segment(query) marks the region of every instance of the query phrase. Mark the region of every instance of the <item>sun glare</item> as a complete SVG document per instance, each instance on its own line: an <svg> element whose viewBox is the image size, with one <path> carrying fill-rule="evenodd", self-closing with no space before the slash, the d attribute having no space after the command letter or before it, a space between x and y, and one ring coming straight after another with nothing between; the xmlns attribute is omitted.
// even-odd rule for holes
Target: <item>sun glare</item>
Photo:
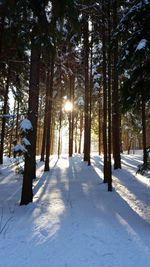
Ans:
<svg viewBox="0 0 150 267"><path fill-rule="evenodd" d="M73 109L73 104L71 102L67 101L64 106L65 111L67 112L71 112Z"/></svg>

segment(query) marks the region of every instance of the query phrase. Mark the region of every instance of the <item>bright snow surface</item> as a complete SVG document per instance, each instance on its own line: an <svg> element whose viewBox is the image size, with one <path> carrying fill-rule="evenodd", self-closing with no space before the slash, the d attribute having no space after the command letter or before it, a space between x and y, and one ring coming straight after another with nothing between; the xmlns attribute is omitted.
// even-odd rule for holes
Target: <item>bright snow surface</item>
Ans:
<svg viewBox="0 0 150 267"><path fill-rule="evenodd" d="M150 178L139 175L136 175L136 166L140 163L142 158L140 154L128 155L122 155L122 170L113 171L113 192L107 192L107 185L102 182L102 158L96 155L92 155L92 167L83 162L81 156L77 155L69 159L65 155L57 162L54 157L51 161L51 171L43 174L43 164L38 162L37 178L34 182L34 202L29 205L20 207L19 203L21 191L22 179L13 172L12 168L8 167L7 162L0 168L0 267L22 267L26 266L33 267L120 267L150 267Z"/></svg>

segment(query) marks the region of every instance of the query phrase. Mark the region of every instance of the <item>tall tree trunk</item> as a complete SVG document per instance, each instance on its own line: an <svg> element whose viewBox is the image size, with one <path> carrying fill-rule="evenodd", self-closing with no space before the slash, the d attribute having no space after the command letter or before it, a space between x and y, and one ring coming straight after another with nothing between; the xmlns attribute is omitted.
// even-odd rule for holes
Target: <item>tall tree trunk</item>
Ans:
<svg viewBox="0 0 150 267"><path fill-rule="evenodd" d="M145 100L143 92L142 95L142 133L143 149L143 161L144 165L147 165L147 158L148 158L146 146L147 146L146 133L146 115L145 104Z"/></svg>
<svg viewBox="0 0 150 267"><path fill-rule="evenodd" d="M107 86L106 65L107 67L106 58L106 31L105 26L102 30L102 47L103 61L102 65L103 81L103 142L104 160L104 183L108 182L107 175L108 175L107 160L108 149L107 144ZM102 2L102 22L104 26L106 22L105 19L105 4L103 0Z"/></svg>
<svg viewBox="0 0 150 267"><path fill-rule="evenodd" d="M59 116L59 124L58 128L59 126L58 131L58 150L57 152L58 156L58 160L60 158L61 150L61 135L62 121L62 108L61 108Z"/></svg>
<svg viewBox="0 0 150 267"><path fill-rule="evenodd" d="M89 157L89 37L88 22L88 18L85 14L84 21L84 30L83 35L84 33L84 65L85 71L84 75L85 79L85 102L84 119L84 161L88 161Z"/></svg>
<svg viewBox="0 0 150 267"><path fill-rule="evenodd" d="M12 122L10 134L9 147L8 156L10 159L12 152L12 144L13 140L14 128L15 117L16 107L16 100L14 104L13 115Z"/></svg>
<svg viewBox="0 0 150 267"><path fill-rule="evenodd" d="M83 125L83 114L84 113L80 112L80 128L79 141L79 146L78 153L81 154L81 145L82 139Z"/></svg>
<svg viewBox="0 0 150 267"><path fill-rule="evenodd" d="M44 161L45 151L46 138L47 122L48 106L48 98L49 90L49 86L47 82L47 78L46 81L46 101L45 105L44 118L44 123L43 132L42 143L41 156L40 161ZM49 73L49 68L48 71ZM47 75L48 77L48 72Z"/></svg>
<svg viewBox="0 0 150 267"><path fill-rule="evenodd" d="M112 127L111 119L111 88L111 49L109 45L108 48L108 82L108 156L107 160L108 168L108 191L112 191L112 174L111 157L111 125ZM108 0L108 44L112 43L111 42L111 25L110 8L110 3Z"/></svg>
<svg viewBox="0 0 150 267"><path fill-rule="evenodd" d="M93 43L92 28L91 30L91 36L90 51L90 78L89 93L89 136L88 141L89 143L88 148L89 146L88 159L88 166L92 165L91 164L91 160L90 156L91 152L91 131L92 117L91 119L92 113L92 95L93 83L92 78L93 62L93 50L92 52L93 47Z"/></svg>
<svg viewBox="0 0 150 267"><path fill-rule="evenodd" d="M72 111L69 111L69 157L72 157L73 151L73 141L74 125L74 110L70 110ZM74 104L74 79L75 79L74 75L71 75L70 78L70 101L72 104L73 106Z"/></svg>
<svg viewBox="0 0 150 267"><path fill-rule="evenodd" d="M4 102L3 111L2 115L3 113L2 122L1 136L0 147L0 164L3 164L3 160L4 146L5 131L6 123L6 115L7 111L8 99L9 88L10 78L10 71L11 73L10 64L8 68L7 78L5 90L4 97Z"/></svg>
<svg viewBox="0 0 150 267"><path fill-rule="evenodd" d="M19 100L16 100L17 104L16 119L16 127L15 132L14 145L18 144L17 143L19 134L18 135L19 121L19 115L20 105ZM16 153L14 150L14 158L16 158Z"/></svg>
<svg viewBox="0 0 150 267"><path fill-rule="evenodd" d="M61 150L61 135L62 121L62 100L61 102L60 111L59 118L58 133L58 151L57 149L58 160L60 158ZM61 69L60 72L60 90L61 90L60 95L61 101L62 99L62 92L61 77Z"/></svg>
<svg viewBox="0 0 150 267"><path fill-rule="evenodd" d="M21 199L20 205L25 205L31 202L32 202L33 196L32 185L32 181L36 176L36 145L37 129L38 109L39 87L39 68L40 54L39 47L36 47L32 40L31 49L31 58L30 75L29 96L29 103L28 118L32 124L33 130L31 131L27 134L27 138L31 144L28 148L28 153L26 153L25 160L24 172L23 183Z"/></svg>
<svg viewBox="0 0 150 267"><path fill-rule="evenodd" d="M100 156L102 152L102 110L101 95L101 87L99 90L99 99L98 114L98 150Z"/></svg>
<svg viewBox="0 0 150 267"><path fill-rule="evenodd" d="M112 92L112 137L113 149L114 165L114 169L122 168L121 167L121 163L120 150L121 146L120 135L120 117L119 102L119 98L118 79L118 72L117 68L118 60L118 40L115 40L113 46L114 44L113 53L113 72L112 77L113 75ZM117 4L117 0L115 0L113 4L113 29L115 30L117 26L118 21Z"/></svg>
<svg viewBox="0 0 150 267"><path fill-rule="evenodd" d="M79 146L77 145L78 143L78 119L76 114L75 130L75 146L74 150L76 154L78 150L77 148Z"/></svg>
<svg viewBox="0 0 150 267"><path fill-rule="evenodd" d="M51 144L51 127L52 111L52 103L53 91L53 87L54 65L54 59L52 56L51 63L51 67L50 80L50 84L49 81L49 77L47 82L49 87L48 105L48 107L47 121L47 125L46 142L46 154L45 165L45 169L43 170L48 171L49 171L50 168L49 165L50 150Z"/></svg>

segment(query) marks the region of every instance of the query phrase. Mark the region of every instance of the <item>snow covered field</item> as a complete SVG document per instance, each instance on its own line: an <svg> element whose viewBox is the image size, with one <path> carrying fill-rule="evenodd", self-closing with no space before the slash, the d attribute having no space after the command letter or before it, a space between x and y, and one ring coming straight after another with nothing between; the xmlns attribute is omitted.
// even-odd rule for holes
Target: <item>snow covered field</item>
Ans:
<svg viewBox="0 0 150 267"><path fill-rule="evenodd" d="M27 206L19 206L22 182L22 178L15 174L14 170L10 169L6 163L0 170L0 267L80 267L150 267L150 178L135 174L137 169L136 167L142 160L141 154L127 155L122 155L122 170L113 171L113 192L107 192L107 185L102 183L102 158L96 155L92 155L92 166L90 167L83 161L81 156L77 155L68 160L67 156L64 156L57 162L54 157L51 161L51 171L43 174L43 164L39 162L37 173L38 178L34 183L34 203Z"/></svg>

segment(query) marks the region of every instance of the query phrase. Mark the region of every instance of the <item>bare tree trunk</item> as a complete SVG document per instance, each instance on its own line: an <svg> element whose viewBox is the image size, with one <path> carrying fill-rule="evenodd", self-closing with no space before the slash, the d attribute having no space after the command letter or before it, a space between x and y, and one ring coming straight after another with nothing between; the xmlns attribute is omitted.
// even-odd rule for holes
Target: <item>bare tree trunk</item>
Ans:
<svg viewBox="0 0 150 267"><path fill-rule="evenodd" d="M16 100L14 104L13 115L12 122L10 134L9 149L8 153L8 157L10 158L12 153L12 144L13 140L14 126L15 118L16 104Z"/></svg>
<svg viewBox="0 0 150 267"><path fill-rule="evenodd" d="M142 94L142 133L143 149L143 161L144 165L147 165L148 162L147 161L148 155L147 157L147 152L146 145L147 147L146 132L146 115L145 104L145 100L143 92Z"/></svg>
<svg viewBox="0 0 150 267"><path fill-rule="evenodd" d="M89 157L89 37L88 22L88 18L85 14L84 23L84 33L83 31L84 37L84 63L85 73L84 78L85 76L85 102L84 119L84 161L88 161Z"/></svg>
<svg viewBox="0 0 150 267"><path fill-rule="evenodd" d="M17 100L17 104L16 119L16 127L15 132L14 145L18 144L17 143L19 134L18 135L19 121L19 115L20 105L19 100ZM14 154L13 155L15 159L16 157L16 153L14 150Z"/></svg>
<svg viewBox="0 0 150 267"><path fill-rule="evenodd" d="M88 147L89 145L88 160L88 166L92 165L91 164L91 160L90 156L91 150L91 131L92 117L91 119L92 111L92 94L93 84L92 77L93 61L93 50L92 52L93 46L93 36L91 36L90 51L90 81L89 96L89 137L88 139L89 143Z"/></svg>
<svg viewBox="0 0 150 267"><path fill-rule="evenodd" d="M98 115L98 142L99 146L98 144L99 149L98 152L99 150L99 155L101 155L102 151L102 110L101 95L101 87L99 90L99 100Z"/></svg>
<svg viewBox="0 0 150 267"><path fill-rule="evenodd" d="M50 168L49 167L50 148L51 146L51 128L52 112L52 104L53 90L53 86L54 70L54 59L52 56L51 65L51 69L50 80L50 84L49 81L49 76L48 78L47 85L49 88L48 105L47 123L47 127L46 140L46 152L45 167L44 171L49 171Z"/></svg>
<svg viewBox="0 0 150 267"><path fill-rule="evenodd" d="M46 137L47 121L48 105L48 100L49 86L47 84L47 80L46 82L46 101L45 105L44 118L44 123L43 132L42 143L41 156L40 161L44 161L45 151Z"/></svg>
<svg viewBox="0 0 150 267"><path fill-rule="evenodd" d="M111 49L109 45L108 47L108 156L107 160L108 168L108 191L112 191L112 174L111 157L111 144L112 140L111 135L112 126L111 117L112 108L111 107L111 98L112 100L111 91ZM110 3L108 0L108 44L112 43L111 42L111 25L110 8Z"/></svg>
<svg viewBox="0 0 150 267"><path fill-rule="evenodd" d="M106 31L105 26L102 30L102 42L103 46L102 47L103 61L102 65L103 81L103 142L104 160L104 183L108 182L108 179L107 174L108 176L107 159L108 150L107 143L107 86L106 69ZM105 4L103 0L102 2L102 18L103 24L104 26L106 22L105 19Z"/></svg>
<svg viewBox="0 0 150 267"><path fill-rule="evenodd" d="M75 153L77 153L78 149L77 150L78 144L77 146L78 136L78 123L77 114L76 116L75 129Z"/></svg>
<svg viewBox="0 0 150 267"><path fill-rule="evenodd" d="M79 142L79 146L78 153L81 154L81 145L82 139L83 125L83 114L84 113L80 112L80 129Z"/></svg>
<svg viewBox="0 0 150 267"><path fill-rule="evenodd" d="M59 123L58 136L58 154L57 152L58 156L58 160L60 158L61 150L61 134L62 120L62 109L61 107L59 118Z"/></svg>
<svg viewBox="0 0 150 267"><path fill-rule="evenodd" d="M32 181L36 176L36 145L37 129L38 109L39 87L39 68L40 54L39 47L36 47L34 43L32 41L31 50L31 58L30 75L29 96L29 103L28 118L32 124L33 130L28 133L27 137L31 145L29 146L28 147L28 153L26 153L25 160L23 183L21 199L20 205L25 205L31 202L32 202L33 196L32 185Z"/></svg>
<svg viewBox="0 0 150 267"><path fill-rule="evenodd" d="M73 141L74 125L74 110L71 110L69 113L69 157L72 157L73 151ZM70 101L72 104L73 106L74 104L74 82L75 78L74 75L71 75L70 78Z"/></svg>
<svg viewBox="0 0 150 267"><path fill-rule="evenodd" d="M116 169L121 168L121 164L120 149L121 145L120 138L120 119L119 102L119 98L118 79L118 72L117 68L118 58L118 41L116 40L114 41L113 62L113 72L112 95L112 133L113 149L114 165L114 169ZM118 21L117 6L117 0L115 0L113 6L113 26L114 30L116 29Z"/></svg>
<svg viewBox="0 0 150 267"><path fill-rule="evenodd" d="M5 89L4 98L3 114L2 121L1 137L0 146L0 164L3 164L3 160L4 146L5 131L6 121L6 115L7 111L8 99L9 86L10 80L10 74L11 70L10 69L10 64L8 68L7 80Z"/></svg>

